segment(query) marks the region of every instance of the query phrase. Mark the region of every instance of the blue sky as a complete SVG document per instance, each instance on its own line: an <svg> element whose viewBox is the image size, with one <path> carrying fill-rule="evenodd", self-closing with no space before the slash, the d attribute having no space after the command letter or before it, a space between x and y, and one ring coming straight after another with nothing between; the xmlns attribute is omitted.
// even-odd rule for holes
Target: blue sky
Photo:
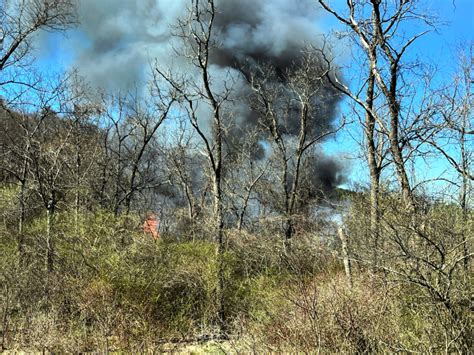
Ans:
<svg viewBox="0 0 474 355"><path fill-rule="evenodd" d="M429 33L419 39L408 54L413 58L417 56L429 65L436 66L436 78L437 82L450 79L456 69L456 62L459 51L469 42L474 41L474 0L427 0L424 5L431 10L430 13L437 15L441 24L436 30ZM330 153L343 156L351 161L349 184L356 183L368 184L367 169L363 160L358 159L359 149L356 140L360 140L361 133L358 125L354 124L340 133L336 138L324 144L325 150ZM436 159L418 163L416 180L431 179L441 177L453 177L457 174L441 159ZM330 16L323 18L324 29L343 29L339 22ZM340 113L347 112L347 106L343 102ZM408 31L419 32L417 28L407 27ZM337 5L344 5L342 1L338 3L334 1Z"/></svg>

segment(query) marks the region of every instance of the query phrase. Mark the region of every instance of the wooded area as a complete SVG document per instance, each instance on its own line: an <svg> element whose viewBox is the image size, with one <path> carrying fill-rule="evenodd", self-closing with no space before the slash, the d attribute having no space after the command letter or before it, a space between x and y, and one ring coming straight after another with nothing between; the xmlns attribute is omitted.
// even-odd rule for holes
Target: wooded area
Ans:
<svg viewBox="0 0 474 355"><path fill-rule="evenodd" d="M13 0L0 3L0 286L0 341L3 351L94 352L122 351L133 352L182 350L187 343L214 343L204 351L245 352L337 352L360 353L387 352L472 353L472 246L474 220L472 199L474 127L472 117L473 43L464 44L452 68L453 76L435 80L436 69L423 62L412 49L418 39L435 30L442 20L430 16L417 0L349 0L336 9L330 1L301 2L336 20L346 30L317 38L285 39L282 50L254 45L264 40L249 37L263 20L247 17L245 6L259 8L260 3L217 0L191 0L172 29L174 65L152 57L147 88L113 92L93 88L76 70L52 76L35 66L35 37L42 33L68 31L78 25L77 3L72 0ZM348 130L348 125L355 126L362 160L366 161L367 184L350 181L344 159L324 153L322 144ZM436 181L420 180L423 160L449 167ZM350 45L353 62L350 67L341 66L337 53L337 40ZM247 33L247 43L229 44L232 30Z"/></svg>

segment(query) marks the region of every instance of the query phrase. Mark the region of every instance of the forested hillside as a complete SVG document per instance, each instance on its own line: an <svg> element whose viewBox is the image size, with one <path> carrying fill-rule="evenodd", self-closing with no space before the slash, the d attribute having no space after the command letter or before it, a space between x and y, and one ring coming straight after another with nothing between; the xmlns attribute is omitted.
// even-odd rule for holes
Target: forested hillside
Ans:
<svg viewBox="0 0 474 355"><path fill-rule="evenodd" d="M438 69L416 44L432 32L443 32L443 18L432 15L423 1L391 0L308 1L158 0L140 4L126 0L101 4L86 0L7 0L0 2L0 341L3 352L66 352L277 352L370 353L387 352L472 353L472 241L474 234L473 192L473 43L463 43L455 53L450 68ZM78 38L87 44L56 45L57 57L75 54L79 59L69 67L53 69L42 58L50 42Z"/></svg>

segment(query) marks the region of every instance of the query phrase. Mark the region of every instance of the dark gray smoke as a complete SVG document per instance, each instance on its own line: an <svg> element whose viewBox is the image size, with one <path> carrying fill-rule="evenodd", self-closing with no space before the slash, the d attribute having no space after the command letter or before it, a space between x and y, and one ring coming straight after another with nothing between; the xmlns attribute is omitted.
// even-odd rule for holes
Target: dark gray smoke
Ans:
<svg viewBox="0 0 474 355"><path fill-rule="evenodd" d="M337 160L332 157L319 154L314 156L310 156L306 162L307 168L307 177L311 182L313 190L324 194L328 194L335 190L336 187L346 182L346 173L345 168L341 161Z"/></svg>
<svg viewBox="0 0 474 355"><path fill-rule="evenodd" d="M95 86L115 91L129 89L135 85L143 85L150 61L155 58L163 69L173 63L173 69L190 70L174 58L173 48L179 43L171 35L171 29L178 19L186 15L190 0L80 0L79 4L80 30L72 36L77 57L76 65L84 76ZM303 50L310 44L317 46L322 31L317 27L320 11L313 0L216 0L216 10L214 34L219 48L212 51L211 58L216 77L228 70L241 73L247 76L256 72L262 66L274 68L270 84L274 84L282 94L282 104L292 96L285 96L286 75L298 69L304 59ZM248 130L254 128L261 119L260 115L249 107L248 100L252 100L251 90L244 79L237 86L235 103L232 108L235 123L225 139L228 146L240 145ZM314 88L317 93L312 100L310 133L315 136L329 128L335 119L339 97L326 81ZM298 107L286 111L279 128L288 136L295 136L299 132ZM261 136L250 155L255 159L263 159L269 136ZM337 182L337 166L327 163L319 169L328 169L327 186L331 185L330 181Z"/></svg>
<svg viewBox="0 0 474 355"><path fill-rule="evenodd" d="M221 45L211 53L212 63L224 69L230 68L242 73L245 78L255 77L259 79L263 70L265 74L265 84L271 90L278 92L279 102L275 103L276 107L281 106L279 110L279 129L285 135L298 136L300 127L300 107L294 104L294 94L287 89L288 82L308 59L305 54L309 45L318 46L317 40L320 34L316 26L318 18L318 10L314 3L308 0L282 1L262 1L248 0L240 1L220 0L218 4L218 14L215 19L217 42ZM328 80L316 81L311 84L315 95L311 96L309 139L316 137L330 128L335 118L340 97ZM229 132L227 144L231 146L239 146L241 138L245 137L247 132L263 121L262 117L247 103L255 101L248 85L237 86L237 94L240 98L240 104L234 104L234 112L238 116L237 123ZM314 72L309 74L317 77L326 69L322 62L313 56ZM263 143L258 141L255 151L250 154L258 160L264 157ZM270 137L262 135L262 142Z"/></svg>
<svg viewBox="0 0 474 355"><path fill-rule="evenodd" d="M346 167L340 159L339 160L332 156L328 155L321 151L313 150L303 161L303 165L300 171L300 199L303 203L303 205L307 202L312 201L331 200L338 197L334 193L337 187L347 182L347 171ZM287 185L290 190L294 181L293 170L290 170Z"/></svg>
<svg viewBox="0 0 474 355"><path fill-rule="evenodd" d="M248 62L261 63L271 63L278 70L283 71L299 60L299 51L308 43L314 42L318 34L316 23L318 16L317 9L313 1L305 0L296 0L292 1L282 0L270 1L260 0L246 0L240 1L222 0L217 3L219 13L216 17L216 31L219 35L220 49L215 52L214 62L222 66L239 67Z"/></svg>

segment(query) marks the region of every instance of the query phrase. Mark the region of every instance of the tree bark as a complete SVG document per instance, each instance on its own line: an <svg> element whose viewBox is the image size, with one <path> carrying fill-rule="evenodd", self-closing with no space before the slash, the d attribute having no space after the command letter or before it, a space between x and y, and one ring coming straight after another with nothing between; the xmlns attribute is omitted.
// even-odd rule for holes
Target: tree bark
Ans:
<svg viewBox="0 0 474 355"><path fill-rule="evenodd" d="M349 288L352 288L353 286L352 274L350 258L348 246L347 242L347 238L344 231L342 227L338 228L338 233L341 241L342 249L342 253L345 272L347 281Z"/></svg>
<svg viewBox="0 0 474 355"><path fill-rule="evenodd" d="M46 239L46 269L49 274L54 270L54 239L53 241L54 235L54 219L56 199L54 190L51 194L51 198L46 207L47 220Z"/></svg>
<svg viewBox="0 0 474 355"><path fill-rule="evenodd" d="M365 110L365 131L367 150L367 159L369 168L370 178L370 237L373 238L373 245L372 262L374 271L377 269L378 263L380 228L379 191L380 193L380 167L379 160L377 157L377 149L375 139L376 120L372 113L374 106L374 94L375 82L374 69L376 66L376 50L374 45L372 43L370 50L372 52L368 77L368 81L366 95L366 102L368 110Z"/></svg>

